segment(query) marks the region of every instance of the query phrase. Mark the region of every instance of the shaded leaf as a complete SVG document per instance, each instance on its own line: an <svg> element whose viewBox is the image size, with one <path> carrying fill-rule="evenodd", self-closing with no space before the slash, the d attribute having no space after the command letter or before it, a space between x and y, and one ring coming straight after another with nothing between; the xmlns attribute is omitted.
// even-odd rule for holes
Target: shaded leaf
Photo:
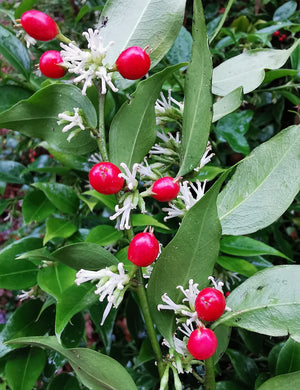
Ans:
<svg viewBox="0 0 300 390"><path fill-rule="evenodd" d="M30 97L32 93L25 89L17 86L11 85L2 85L4 86L0 86L0 112L1 112L11 107L19 101Z"/></svg>
<svg viewBox="0 0 300 390"><path fill-rule="evenodd" d="M123 236L123 232L116 230L113 226L107 225L100 225L90 230L90 231L85 240L87 242L93 243L104 246L107 245L112 244L124 237Z"/></svg>
<svg viewBox="0 0 300 390"><path fill-rule="evenodd" d="M283 375L280 375L272 378L263 383L257 390L273 390L292 389L296 389L300 384L300 371Z"/></svg>
<svg viewBox="0 0 300 390"><path fill-rule="evenodd" d="M243 91L242 87L238 87L222 98L216 101L213 105L213 115L212 122L215 122L239 108L242 103L243 97Z"/></svg>
<svg viewBox="0 0 300 390"><path fill-rule="evenodd" d="M247 277L249 277L256 273L258 271L256 267L251 263L243 259L224 256L219 256L217 262L220 265L224 268L230 271L235 272L236 272Z"/></svg>
<svg viewBox="0 0 300 390"><path fill-rule="evenodd" d="M40 222L44 221L47 217L54 213L56 209L54 205L51 203L43 192L38 190L34 190L26 193L25 197L22 204L22 212L24 219L25 223L28 224L33 221Z"/></svg>
<svg viewBox="0 0 300 390"><path fill-rule="evenodd" d="M75 225L68 221L62 219L56 218L49 218L46 222L46 233L43 242L44 245L53 238L57 238L58 237L63 238L67 238L71 236L75 233L77 229Z"/></svg>
<svg viewBox="0 0 300 390"><path fill-rule="evenodd" d="M25 171L25 166L17 162L13 161L0 161L0 180L5 182L7 183L11 183L24 184L25 182L25 178L23 175L24 169Z"/></svg>
<svg viewBox="0 0 300 390"><path fill-rule="evenodd" d="M236 350L231 349L227 349L226 354L228 355L233 366L238 379L246 385L249 386L253 386L256 378L258 374L258 368L254 360L247 356Z"/></svg>
<svg viewBox="0 0 300 390"><path fill-rule="evenodd" d="M280 351L279 354L276 366L276 375L284 374L293 372L300 371L300 343L293 340L290 337Z"/></svg>
<svg viewBox="0 0 300 390"><path fill-rule="evenodd" d="M64 372L53 377L49 383L47 390L80 390L81 388L77 379L73 376Z"/></svg>

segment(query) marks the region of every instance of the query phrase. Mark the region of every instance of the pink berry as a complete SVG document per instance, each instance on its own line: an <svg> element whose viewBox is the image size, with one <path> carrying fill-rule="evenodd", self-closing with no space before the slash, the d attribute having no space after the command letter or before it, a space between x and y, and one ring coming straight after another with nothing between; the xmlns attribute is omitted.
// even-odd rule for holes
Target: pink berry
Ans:
<svg viewBox="0 0 300 390"><path fill-rule="evenodd" d="M178 194L180 189L180 187L177 181L171 177L164 177L157 180L153 183L151 191L152 191L152 196L157 200L161 202L166 202L170 201L175 198Z"/></svg>
<svg viewBox="0 0 300 390"><path fill-rule="evenodd" d="M49 50L42 54L40 58L39 64L40 72L47 77L56 79L64 76L66 72L66 68L59 64L63 63L63 59L62 59L59 51L51 50Z"/></svg>
<svg viewBox="0 0 300 390"><path fill-rule="evenodd" d="M116 61L116 65L117 69L122 76L127 79L134 80L138 79L146 75L150 67L151 63L150 57L146 51L140 47L136 46L132 46L125 50L121 53Z"/></svg>
<svg viewBox="0 0 300 390"><path fill-rule="evenodd" d="M121 172L119 168L115 165L109 162L100 162L92 167L89 173L89 181L92 187L97 191L102 194L106 194L106 195L118 193L122 188L124 184L124 179L118 176Z"/></svg>
<svg viewBox="0 0 300 390"><path fill-rule="evenodd" d="M187 345L188 350L195 359L200 360L204 360L209 358L215 353L217 346L217 339L213 331L209 329L205 328L198 328L192 332L189 338Z"/></svg>
<svg viewBox="0 0 300 390"><path fill-rule="evenodd" d="M141 267L146 267L153 263L156 259L158 255L159 251L159 244L153 233L142 232L144 233L138 233L131 241L128 250L128 259L134 264Z"/></svg>
<svg viewBox="0 0 300 390"><path fill-rule="evenodd" d="M29 10L22 14L21 19L21 24L26 33L32 37L37 40L44 41L48 41L54 39L59 32L58 28L55 22L51 17L44 13L36 10Z"/></svg>
<svg viewBox="0 0 300 390"><path fill-rule="evenodd" d="M195 303L195 309L198 315L199 319L206 321L214 321L218 319L225 311L226 303L224 295L220 291L215 288L207 287L200 291L196 298Z"/></svg>

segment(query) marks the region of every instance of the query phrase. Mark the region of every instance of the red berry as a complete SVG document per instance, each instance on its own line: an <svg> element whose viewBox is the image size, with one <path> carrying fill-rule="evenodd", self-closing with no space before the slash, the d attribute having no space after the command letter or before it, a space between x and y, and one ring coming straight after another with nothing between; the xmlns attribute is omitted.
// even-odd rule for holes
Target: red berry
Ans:
<svg viewBox="0 0 300 390"><path fill-rule="evenodd" d="M39 64L40 72L47 77L56 79L64 76L66 72L66 68L59 64L63 62L63 59L62 59L59 51L51 50L49 50L42 54L40 58Z"/></svg>
<svg viewBox="0 0 300 390"><path fill-rule="evenodd" d="M180 189L178 182L171 177L164 177L157 180L153 183L151 191L152 191L152 196L157 200L161 202L165 202L170 201L175 198L178 194Z"/></svg>
<svg viewBox="0 0 300 390"><path fill-rule="evenodd" d="M153 233L142 232L144 233L139 233L134 237L130 243L128 250L128 259L134 264L138 266L144 267L148 266L153 263L156 259L158 255L159 251L159 244Z"/></svg>
<svg viewBox="0 0 300 390"><path fill-rule="evenodd" d="M151 65L151 61L149 55L140 47L136 46L132 46L125 50L121 53L116 61L116 65L117 69L122 76L127 79L134 80L138 79L146 75Z"/></svg>
<svg viewBox="0 0 300 390"><path fill-rule="evenodd" d="M280 31L278 30L276 30L273 34L274 37L278 37L280 35Z"/></svg>
<svg viewBox="0 0 300 390"><path fill-rule="evenodd" d="M205 328L198 328L192 332L189 338L187 345L188 350L195 359L200 360L204 360L209 358L215 353L217 346L217 339L213 331L209 329Z"/></svg>
<svg viewBox="0 0 300 390"><path fill-rule="evenodd" d="M278 38L280 42L284 41L285 39L286 41L287 35L285 34L283 34Z"/></svg>
<svg viewBox="0 0 300 390"><path fill-rule="evenodd" d="M195 303L195 309L198 315L199 319L206 321L214 321L218 319L225 311L226 303L224 295L220 291L215 288L207 287L200 291L196 298Z"/></svg>
<svg viewBox="0 0 300 390"><path fill-rule="evenodd" d="M32 37L37 40L44 41L48 41L54 39L59 32L58 28L55 22L51 17L44 13L36 10L29 10L24 13L21 17L21 24L26 33Z"/></svg>
<svg viewBox="0 0 300 390"><path fill-rule="evenodd" d="M105 194L114 194L120 191L124 184L124 179L118 176L121 172L119 168L115 165L109 162L100 162L92 167L89 173L89 181L91 185L94 189L100 193Z"/></svg>

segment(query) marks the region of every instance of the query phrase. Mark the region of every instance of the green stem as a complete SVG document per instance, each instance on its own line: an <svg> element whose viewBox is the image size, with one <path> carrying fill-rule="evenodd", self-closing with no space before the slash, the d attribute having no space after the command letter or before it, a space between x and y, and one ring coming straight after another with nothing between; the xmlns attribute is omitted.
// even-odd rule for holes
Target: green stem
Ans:
<svg viewBox="0 0 300 390"><path fill-rule="evenodd" d="M216 390L215 373L214 368L214 364L213 359L211 356L209 359L205 360L205 374L204 389L207 390Z"/></svg>
<svg viewBox="0 0 300 390"><path fill-rule="evenodd" d="M234 2L234 0L229 0L222 18L221 19L219 24L218 25L216 30L211 38L210 37L209 43L210 45L219 33L225 22L227 16Z"/></svg>
<svg viewBox="0 0 300 390"><path fill-rule="evenodd" d="M65 36L59 31L60 32L56 35L56 39L60 40L60 41L65 43L68 44L72 41L71 40Z"/></svg>
<svg viewBox="0 0 300 390"><path fill-rule="evenodd" d="M158 365L158 370L161 379L164 373L164 367L161 350L159 344L157 340L156 334L153 323L150 313L146 292L144 287L142 274L142 270L143 269L139 268L136 274L138 282L137 293L140 303L149 337Z"/></svg>
<svg viewBox="0 0 300 390"><path fill-rule="evenodd" d="M102 157L103 161L109 161L108 153L107 150L106 146L105 125L104 113L105 101L105 94L101 94L101 86L99 83L98 87L99 105L99 115L98 132L97 141L98 147Z"/></svg>

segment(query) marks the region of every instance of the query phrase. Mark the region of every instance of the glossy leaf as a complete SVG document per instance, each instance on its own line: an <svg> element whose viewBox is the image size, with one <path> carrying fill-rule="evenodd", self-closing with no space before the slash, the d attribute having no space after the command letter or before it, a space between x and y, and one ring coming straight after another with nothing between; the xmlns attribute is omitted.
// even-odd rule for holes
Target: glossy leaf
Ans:
<svg viewBox="0 0 300 390"><path fill-rule="evenodd" d="M289 338L283 347L280 351L277 362L276 367L276 375L279 375L293 372L298 371L300 371L300 343L293 340L293 339Z"/></svg>
<svg viewBox="0 0 300 390"><path fill-rule="evenodd" d="M13 345L4 344L1 342L5 342L9 340L20 336L21 337L43 335L50 330L51 324L50 314L51 308L47 309L40 315L43 304L40 300L29 300L16 309L12 315L8 320L3 330L0 334L1 343L0 344L0 358L16 347Z"/></svg>
<svg viewBox="0 0 300 390"><path fill-rule="evenodd" d="M34 348L26 349L21 349L14 351L12 355L10 355L5 367L5 371L7 380L12 390L32 390L45 365L46 361L46 355L45 351L39 348Z"/></svg>
<svg viewBox="0 0 300 390"><path fill-rule="evenodd" d="M282 20L286 20L291 16L293 15L297 8L297 2L295 1L288 1L283 4L283 5L276 9L273 16L273 20L277 22Z"/></svg>
<svg viewBox="0 0 300 390"><path fill-rule="evenodd" d="M41 89L29 98L18 103L8 110L4 111L0 114L0 126L17 131L29 137L40 138L46 141L51 148L64 153L72 153L78 155L84 154L93 151L96 147L95 140L90 137L89 131L82 131L69 142L67 141L68 133L62 133L62 125L57 124L59 113L67 111L73 112L74 107L78 107L82 109L90 126L96 127L97 123L97 117L95 109L92 103L87 97L82 95L81 90L73 85L63 84L53 84Z"/></svg>
<svg viewBox="0 0 300 390"><path fill-rule="evenodd" d="M44 245L49 241L54 238L60 237L61 238L67 238L71 236L75 233L77 229L75 225L68 221L58 218L49 218L46 222L46 233L43 242Z"/></svg>
<svg viewBox="0 0 300 390"><path fill-rule="evenodd" d="M77 379L73 376L64 372L53 377L49 384L47 388L47 390L80 390L81 388Z"/></svg>
<svg viewBox="0 0 300 390"><path fill-rule="evenodd" d="M40 222L44 221L47 217L54 213L56 209L54 205L51 203L43 192L39 190L34 190L26 193L25 197L22 204L22 212L24 219L25 223L28 224L33 221Z"/></svg>
<svg viewBox="0 0 300 390"><path fill-rule="evenodd" d="M166 225L156 220L155 218L145 214L133 214L132 217L132 225L135 226L154 226L159 227L166 230L170 230Z"/></svg>
<svg viewBox="0 0 300 390"><path fill-rule="evenodd" d="M85 320L83 314L84 313L79 312L73 316L68 323L65 328L61 335L60 340L63 346L69 348L77 347L79 345L83 338L85 333Z"/></svg>
<svg viewBox="0 0 300 390"><path fill-rule="evenodd" d="M253 386L256 378L258 374L258 368L254 360L247 356L236 350L231 349L227 349L226 354L228 355L233 366L238 379L246 385L249 386Z"/></svg>
<svg viewBox="0 0 300 390"><path fill-rule="evenodd" d="M242 87L238 87L222 98L216 101L213 105L213 115L212 122L215 122L239 108L242 103L243 97L243 92Z"/></svg>
<svg viewBox="0 0 300 390"><path fill-rule="evenodd" d="M32 93L25 89L17 86L11 85L2 85L4 86L0 86L0 112L10 108L11 107L19 101L30 97Z"/></svg>
<svg viewBox="0 0 300 390"><path fill-rule="evenodd" d="M174 72L182 67L182 63L165 69L157 73L145 80L139 83L137 89L131 96L131 100L123 104L115 116L111 125L109 138L110 152L110 160L119 167L121 162L125 162L130 169L134 163L140 163L148 152L154 143L156 138L155 112L154 108L155 102L159 95L162 86L166 78Z"/></svg>
<svg viewBox="0 0 300 390"><path fill-rule="evenodd" d="M0 161L0 180L5 182L7 183L11 183L24 184L25 180L24 176L22 174L25 169L25 167L21 164L17 162L13 161Z"/></svg>
<svg viewBox="0 0 300 390"><path fill-rule="evenodd" d="M143 48L148 45L152 49L151 56L151 67L155 66L169 50L181 28L185 9L186 0L178 0L175 2L172 0L164 0L158 2L154 0L146 0L142 2L139 0L132 0L129 2L126 0L108 0L101 14L99 24L105 23L105 28L101 28L101 34L106 45L109 41L114 41L114 45L109 50L105 59L108 64L112 65L123 50L131 46L139 46Z"/></svg>
<svg viewBox="0 0 300 390"><path fill-rule="evenodd" d="M113 226L107 225L100 225L90 230L90 231L86 238L86 242L94 243L103 246L115 243L117 241L123 238L123 233L120 231L116 230Z"/></svg>
<svg viewBox="0 0 300 390"><path fill-rule="evenodd" d="M0 52L7 61L19 72L27 79L30 69L30 58L28 53L25 47L17 37L2 25L0 25Z"/></svg>
<svg viewBox="0 0 300 390"><path fill-rule="evenodd" d="M81 348L65 349L57 342L55 337L51 336L49 337L34 337L20 338L14 341L20 343L40 346L52 349L58 352L68 360L74 371L85 386L92 390L96 389L101 390L113 389L116 390L138 390L132 379L123 366L115 360L107 356L87 348Z"/></svg>
<svg viewBox="0 0 300 390"><path fill-rule="evenodd" d="M157 311L157 305L162 303L161 297L165 292L176 303L180 303L182 298L182 293L177 288L178 284L187 289L190 278L199 284L200 289L204 287L208 284L208 278L212 273L219 251L220 227L215 205L217 194L224 179L224 175L218 181L187 213L183 219L177 233L170 243L164 248L155 265L148 284L147 293L152 317L162 335L172 344L172 336L175 326L175 322L174 313L167 310Z"/></svg>
<svg viewBox="0 0 300 390"><path fill-rule="evenodd" d="M300 141L300 126L291 126L281 132L270 140L262 144L253 150L249 157L239 164L234 174L218 197L218 212L222 227L223 234L232 235L239 235L252 233L269 225L282 215L289 206L300 189L299 175L300 167L299 153Z"/></svg>
<svg viewBox="0 0 300 390"><path fill-rule="evenodd" d="M243 259L224 256L219 256L217 262L220 265L227 270L238 273L247 277L249 277L253 275L258 271L256 267L251 263Z"/></svg>
<svg viewBox="0 0 300 390"><path fill-rule="evenodd" d="M268 255L272 255L282 257L286 259L289 258L276 249L266 244L261 241L256 240L249 237L241 236L224 236L221 241L220 250L227 254L238 256L249 256Z"/></svg>
<svg viewBox="0 0 300 390"><path fill-rule="evenodd" d="M93 197L94 198L98 199L101 203L107 207L112 210L115 210L115 205L116 207L117 203L115 195L107 195L101 194L95 190L91 190L84 192L83 195L89 195Z"/></svg>
<svg viewBox="0 0 300 390"><path fill-rule="evenodd" d="M56 207L61 211L67 214L76 214L79 206L79 200L74 190L70 187L66 185L58 183L45 183L40 182L32 184L34 187L44 192L46 196L52 203Z"/></svg>
<svg viewBox="0 0 300 390"><path fill-rule="evenodd" d="M205 20L201 0L194 0L193 23L193 37L192 56L189 64L187 70L185 82L185 101L183 118L182 139L182 159L179 173L180 177L189 172L198 165L206 148L207 142L212 120L212 98L211 91L212 63L211 54L208 45L207 34L205 24Z"/></svg>
<svg viewBox="0 0 300 390"><path fill-rule="evenodd" d="M225 96L237 88L242 86L244 93L248 93L254 90L263 82L265 75L264 69L277 69L283 66L293 51L297 47L299 40L292 45L290 49L285 50L265 49L259 49L243 52L243 53L229 59L214 68L212 79L212 90L215 95Z"/></svg>
<svg viewBox="0 0 300 390"><path fill-rule="evenodd" d="M215 132L218 138L221 142L227 141L233 151L246 155L250 153L250 148L248 143L245 137L245 135L249 128L251 121L253 117L253 111L249 110L245 110L229 114L225 117L221 118L218 122L215 127Z"/></svg>
<svg viewBox="0 0 300 390"><path fill-rule="evenodd" d="M77 270L83 269L90 270L99 270L106 267L118 264L117 260L111 253L100 246L96 244L92 243L78 243L74 244L68 245L51 253L51 257L55 260L60 262L68 266Z"/></svg>
<svg viewBox="0 0 300 390"><path fill-rule="evenodd" d="M291 389L295 389L299 387L300 381L300 371L283 375L280 375L272 378L263 383L257 390L274 390Z"/></svg>
<svg viewBox="0 0 300 390"><path fill-rule="evenodd" d="M221 325L214 330L214 332L217 338L217 348L213 356L214 365L215 364L220 360L224 353L227 349L230 339L231 332L231 328Z"/></svg>
<svg viewBox="0 0 300 390"><path fill-rule="evenodd" d="M173 45L166 55L166 57L170 63L171 64L173 65L184 62L188 62L190 60L192 51L192 45L193 41L192 36L188 30L183 26L182 26L176 39Z"/></svg>
<svg viewBox="0 0 300 390"><path fill-rule="evenodd" d="M16 259L16 257L28 251L42 247L42 242L40 238L27 237L29 238L24 238L8 246L0 252L0 288L16 290L24 289L32 287L36 282L36 277L38 269L36 265L31 262L30 259Z"/></svg>
<svg viewBox="0 0 300 390"><path fill-rule="evenodd" d="M61 263L52 263L47 266L40 269L38 275L38 284L43 290L57 299L61 298L66 290L74 284L76 272L75 270Z"/></svg>
<svg viewBox="0 0 300 390"><path fill-rule="evenodd" d="M233 312L228 312L213 324L212 327L222 324L244 328L248 330L272 336L285 336L289 334L295 341L300 342L300 330L298 325L300 317L300 287L298 282L300 274L300 266L296 265L288 265L284 266L278 266L266 269L257 273L233 290L227 299L227 306L231 308ZM293 285L293 289L288 287Z"/></svg>

